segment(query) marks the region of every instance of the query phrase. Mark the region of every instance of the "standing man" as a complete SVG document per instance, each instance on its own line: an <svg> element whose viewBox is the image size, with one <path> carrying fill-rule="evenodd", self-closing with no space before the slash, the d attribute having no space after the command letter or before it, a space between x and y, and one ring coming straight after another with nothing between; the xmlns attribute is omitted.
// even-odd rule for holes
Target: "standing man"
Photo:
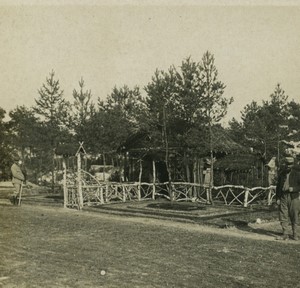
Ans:
<svg viewBox="0 0 300 288"><path fill-rule="evenodd" d="M19 157L16 157L15 156L13 165L11 166L12 180L12 184L14 185L15 191L12 196L11 202L15 205L18 205L18 200L20 197L21 188L24 180L25 180L25 176L20 167L22 163L22 162Z"/></svg>
<svg viewBox="0 0 300 288"><path fill-rule="evenodd" d="M275 239L280 240L288 240L289 238L287 231L288 225L290 220L292 227L293 234L292 239L297 240L299 236L298 231L298 227L300 208L300 168L299 163L295 164L295 159L292 157L285 157L285 167L280 171L279 171L277 187L276 188L276 195L277 203L279 206L279 219L283 231L283 235Z"/></svg>

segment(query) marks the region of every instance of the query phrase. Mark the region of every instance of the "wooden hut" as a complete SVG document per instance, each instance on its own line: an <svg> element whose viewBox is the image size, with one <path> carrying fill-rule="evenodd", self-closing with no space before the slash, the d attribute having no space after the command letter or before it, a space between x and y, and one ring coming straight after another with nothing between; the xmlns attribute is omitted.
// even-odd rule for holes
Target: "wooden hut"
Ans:
<svg viewBox="0 0 300 288"><path fill-rule="evenodd" d="M266 166L265 159L258 154L254 153L241 153L237 154L230 154L226 155L218 160L215 164L215 181L216 185L224 185L228 184L235 185L242 185L247 187L268 186L268 170Z"/></svg>
<svg viewBox="0 0 300 288"><path fill-rule="evenodd" d="M168 147L168 151L163 147L154 146L149 135L146 132L140 131L130 136L124 144L120 147L119 152L124 155L124 169L125 181L137 181L140 176L140 171L142 168L142 181L147 182L152 182L154 177L157 182L165 182L169 180L166 164L166 152L167 152L171 171L172 181L175 182L179 181L203 184L205 176L205 170L211 166L210 159L211 149L212 147L213 156L217 159L216 163L226 155L237 155L237 153L249 153L248 149L233 141L222 127L217 126L213 128L212 140L213 144L211 148L207 143L192 147L184 147L172 146Z"/></svg>

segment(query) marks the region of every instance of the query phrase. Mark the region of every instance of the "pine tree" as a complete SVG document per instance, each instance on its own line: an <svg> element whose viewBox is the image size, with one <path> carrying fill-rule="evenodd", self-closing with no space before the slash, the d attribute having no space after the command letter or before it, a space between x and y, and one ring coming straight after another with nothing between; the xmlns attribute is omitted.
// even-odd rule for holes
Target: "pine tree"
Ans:
<svg viewBox="0 0 300 288"><path fill-rule="evenodd" d="M60 87L59 80L54 80L55 73L53 70L46 79L46 83L42 84L42 87L38 90L39 98L35 100L36 104L33 108L33 111L39 116L41 124L41 132L44 136L43 143L44 155L48 157L51 161L50 165L52 174L52 189L54 192L55 170L55 166L54 162L55 156L55 150L60 142L64 142L69 136L68 129L70 117L69 113L70 109L70 104L63 97L63 91Z"/></svg>

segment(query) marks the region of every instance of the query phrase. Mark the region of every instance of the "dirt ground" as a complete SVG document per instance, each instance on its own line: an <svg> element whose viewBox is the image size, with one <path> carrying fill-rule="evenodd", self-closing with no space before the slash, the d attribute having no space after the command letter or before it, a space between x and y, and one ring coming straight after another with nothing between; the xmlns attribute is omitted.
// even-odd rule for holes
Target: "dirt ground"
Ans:
<svg viewBox="0 0 300 288"><path fill-rule="evenodd" d="M3 196L0 200L0 287L299 287L300 242L274 240L280 231L279 222L270 220L246 225L227 226L222 228L193 221L176 221L170 217L152 217L152 215L126 214L115 207L115 213L109 213L105 210L87 209L80 211L69 209L63 209L61 205L37 205L24 201L21 207L13 206Z"/></svg>

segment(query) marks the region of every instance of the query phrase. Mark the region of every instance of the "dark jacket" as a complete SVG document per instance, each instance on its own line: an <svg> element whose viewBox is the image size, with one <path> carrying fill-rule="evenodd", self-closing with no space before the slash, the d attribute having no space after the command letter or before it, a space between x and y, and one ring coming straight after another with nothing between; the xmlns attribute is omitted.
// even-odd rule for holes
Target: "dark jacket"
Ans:
<svg viewBox="0 0 300 288"><path fill-rule="evenodd" d="M294 165L291 169L290 175L289 178L289 187L294 189L290 192L286 191L283 191L283 186L287 176L288 172L286 168L279 170L278 176L278 180L276 188L276 198L277 200L280 199L283 194L287 192L290 193L300 192L300 166L298 165Z"/></svg>

